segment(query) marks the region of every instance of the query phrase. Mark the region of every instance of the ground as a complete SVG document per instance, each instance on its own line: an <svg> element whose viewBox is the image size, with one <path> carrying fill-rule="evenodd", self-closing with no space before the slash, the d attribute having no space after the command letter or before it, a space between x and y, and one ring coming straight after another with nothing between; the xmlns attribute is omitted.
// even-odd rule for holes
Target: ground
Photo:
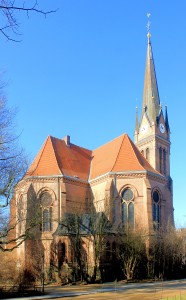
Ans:
<svg viewBox="0 0 186 300"><path fill-rule="evenodd" d="M54 297L49 299L55 299L56 297L59 299L64 299L64 297L68 297L69 300L73 299L84 299L91 300L96 299L103 300L101 299L111 300L115 299L120 300L120 299L125 300L141 300L141 299L145 300L149 299L156 300L162 299L163 300L186 300L186 280L179 280L179 281L144 283L137 284L115 283L109 283L101 285L90 285L70 286L46 287L46 293L50 292Z"/></svg>

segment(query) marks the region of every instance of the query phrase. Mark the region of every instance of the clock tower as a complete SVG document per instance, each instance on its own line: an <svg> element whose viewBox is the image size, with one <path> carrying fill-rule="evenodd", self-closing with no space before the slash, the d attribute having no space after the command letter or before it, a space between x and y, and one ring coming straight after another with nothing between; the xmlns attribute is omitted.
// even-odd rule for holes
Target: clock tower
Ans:
<svg viewBox="0 0 186 300"><path fill-rule="evenodd" d="M140 122L138 122L138 111L136 111L136 124L135 129L134 140L136 145L144 156L155 169L168 179L170 179L170 131L167 111L167 107L165 107L165 112L164 114L160 102L154 62L151 43L151 36L149 30L147 36L148 39L147 52L145 73L144 86L143 98L142 111L141 115Z"/></svg>

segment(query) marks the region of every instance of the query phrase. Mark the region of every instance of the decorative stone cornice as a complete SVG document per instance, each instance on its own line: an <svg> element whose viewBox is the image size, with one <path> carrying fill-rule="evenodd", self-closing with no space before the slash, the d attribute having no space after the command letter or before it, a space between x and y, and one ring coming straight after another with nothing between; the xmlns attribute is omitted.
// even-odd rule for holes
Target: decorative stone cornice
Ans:
<svg viewBox="0 0 186 300"><path fill-rule="evenodd" d="M167 181L166 177L160 174L152 173L154 172L147 171L147 178L150 179L155 180L159 182L164 183Z"/></svg>
<svg viewBox="0 0 186 300"><path fill-rule="evenodd" d="M90 185L92 186L107 180L109 178L115 178L113 177L122 178L142 178L147 177L150 179L154 179L165 183L166 179L163 175L144 170L145 171L134 171L116 172L109 172L96 178L89 181Z"/></svg>
<svg viewBox="0 0 186 300"><path fill-rule="evenodd" d="M70 176L60 175L48 175L46 176L29 176L25 178L17 184L17 187L20 187L20 185L24 186L26 181L26 183L31 182L55 182L59 180L65 183L69 183L70 182L76 185L82 186L86 186L88 185L88 181L82 180L79 178Z"/></svg>
<svg viewBox="0 0 186 300"><path fill-rule="evenodd" d="M140 146L146 144L150 142L153 142L155 139L160 141L164 143L165 145L169 145L171 144L170 141L169 141L161 136L157 134L153 135L151 135L140 140L141 141L136 142L136 146Z"/></svg>
<svg viewBox="0 0 186 300"><path fill-rule="evenodd" d="M73 178L74 177L68 177L64 176L63 182L66 183L71 183L75 185L80 186L86 187L90 184L88 183L90 182L82 180Z"/></svg>
<svg viewBox="0 0 186 300"><path fill-rule="evenodd" d="M59 175L39 176L30 176L26 178L25 178L17 184L16 189L19 189L25 185L25 184L33 182L55 182L59 180L63 182L64 183L70 183L74 185L84 187L93 186L97 184L113 178L116 177L121 179L124 178L141 178L146 177L149 179L154 179L159 181L160 182L164 182L167 180L166 179L163 175L144 170L140 171L135 171L115 172L109 172L99 176L93 179L88 181L82 180L79 178L74 177L70 176Z"/></svg>

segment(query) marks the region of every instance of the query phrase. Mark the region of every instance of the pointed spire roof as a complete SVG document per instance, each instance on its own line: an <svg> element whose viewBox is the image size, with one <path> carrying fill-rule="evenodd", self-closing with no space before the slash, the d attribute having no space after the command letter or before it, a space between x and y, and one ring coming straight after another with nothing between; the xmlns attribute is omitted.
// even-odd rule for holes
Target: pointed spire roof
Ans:
<svg viewBox="0 0 186 300"><path fill-rule="evenodd" d="M138 107L136 107L136 122L135 127L135 131L137 134L139 130L139 126L138 115Z"/></svg>
<svg viewBox="0 0 186 300"><path fill-rule="evenodd" d="M167 106L165 106L165 124L167 132L170 132L170 130L168 118Z"/></svg>
<svg viewBox="0 0 186 300"><path fill-rule="evenodd" d="M155 67L154 62L150 37L151 37L151 35L149 31L147 35L148 39L147 52L146 61L145 78L144 82L143 103L143 108L147 114L150 122L156 122L156 118L159 116L160 108L160 102L158 88L156 77Z"/></svg>

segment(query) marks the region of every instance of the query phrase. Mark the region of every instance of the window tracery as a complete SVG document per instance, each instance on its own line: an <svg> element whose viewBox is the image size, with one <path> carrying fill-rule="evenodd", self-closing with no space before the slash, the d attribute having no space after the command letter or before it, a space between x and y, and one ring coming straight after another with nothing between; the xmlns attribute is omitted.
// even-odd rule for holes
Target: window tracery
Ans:
<svg viewBox="0 0 186 300"><path fill-rule="evenodd" d="M45 232L52 231L53 229L53 201L52 196L50 192L45 190L40 195L40 202L41 210L42 220L42 224L41 228L43 232Z"/></svg>
<svg viewBox="0 0 186 300"><path fill-rule="evenodd" d="M18 215L17 214L18 220L18 235L20 236L22 232L23 228L24 212L24 206L23 199L23 195L21 195L18 201L18 211L17 209Z"/></svg>
<svg viewBox="0 0 186 300"><path fill-rule="evenodd" d="M158 191L156 190L154 190L152 194L152 211L153 223L154 229L159 229L160 223L160 213L161 205L160 207L161 202L160 199L160 195Z"/></svg>
<svg viewBox="0 0 186 300"><path fill-rule="evenodd" d="M148 147L146 150L146 158L149 162L149 152L150 152Z"/></svg>
<svg viewBox="0 0 186 300"><path fill-rule="evenodd" d="M121 214L122 224L125 226L130 226L132 229L134 226L134 193L132 189L128 187L124 189L121 195L122 197L121 210Z"/></svg>

